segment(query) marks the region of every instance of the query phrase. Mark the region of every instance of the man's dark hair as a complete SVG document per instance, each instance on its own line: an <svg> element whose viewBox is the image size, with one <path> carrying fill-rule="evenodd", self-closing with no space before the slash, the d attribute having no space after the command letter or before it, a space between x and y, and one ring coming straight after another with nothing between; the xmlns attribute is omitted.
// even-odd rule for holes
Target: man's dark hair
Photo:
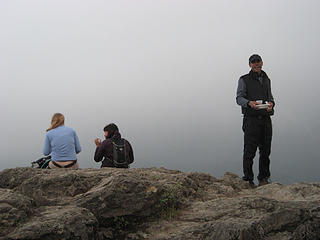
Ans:
<svg viewBox="0 0 320 240"><path fill-rule="evenodd" d="M249 63L252 63L256 61L258 62L262 61L261 55L260 57L258 54L254 54L252 55L251 55L249 59Z"/></svg>
<svg viewBox="0 0 320 240"><path fill-rule="evenodd" d="M108 138L109 138L113 137L114 133L118 131L119 131L119 130L116 124L112 123L107 125L106 125L103 130L103 131L107 131L108 133Z"/></svg>

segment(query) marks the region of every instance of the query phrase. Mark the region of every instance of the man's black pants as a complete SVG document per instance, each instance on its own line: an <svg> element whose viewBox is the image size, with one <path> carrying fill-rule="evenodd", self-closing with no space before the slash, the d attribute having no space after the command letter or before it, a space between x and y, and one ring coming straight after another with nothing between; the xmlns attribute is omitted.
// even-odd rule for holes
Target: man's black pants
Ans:
<svg viewBox="0 0 320 240"><path fill-rule="evenodd" d="M251 181L254 179L253 169L252 171L253 162L258 146L259 148L259 170L258 181L270 177L270 161L269 156L271 152L272 128L272 124L270 116L244 116L243 122L244 140L243 164L244 180Z"/></svg>

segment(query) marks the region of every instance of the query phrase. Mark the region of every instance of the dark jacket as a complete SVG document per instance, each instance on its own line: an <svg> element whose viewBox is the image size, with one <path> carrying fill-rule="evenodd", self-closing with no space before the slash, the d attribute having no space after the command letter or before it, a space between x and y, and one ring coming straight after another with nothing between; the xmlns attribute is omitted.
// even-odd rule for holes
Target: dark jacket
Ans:
<svg viewBox="0 0 320 240"><path fill-rule="evenodd" d="M245 98L250 101L263 100L263 102L271 102L275 105L273 97L271 91L271 84L270 80L267 75L263 70L260 75L252 71L249 72L249 73L241 77L243 80L246 87L246 94ZM271 109L273 110L269 113L266 109L256 110L249 107L242 107L242 113L245 115L255 116L258 115L273 115L275 110Z"/></svg>
<svg viewBox="0 0 320 240"><path fill-rule="evenodd" d="M101 143L101 145L96 148L94 158L95 161L98 162L102 161L101 169L103 167L116 167L113 163L113 146L112 141L117 141L121 139L121 135L119 132L115 132L113 137L105 140ZM125 144L128 158L128 163L131 164L134 160L133 150L130 144L127 140L125 140Z"/></svg>

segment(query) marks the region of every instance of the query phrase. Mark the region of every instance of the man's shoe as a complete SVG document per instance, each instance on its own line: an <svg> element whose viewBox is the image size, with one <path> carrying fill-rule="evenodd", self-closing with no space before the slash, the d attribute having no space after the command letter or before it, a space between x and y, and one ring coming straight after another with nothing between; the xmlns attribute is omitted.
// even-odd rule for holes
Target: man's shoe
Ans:
<svg viewBox="0 0 320 240"><path fill-rule="evenodd" d="M242 180L248 182L250 187L252 188L256 187L256 186L253 181L254 180L251 180L247 178L244 176L243 175Z"/></svg>
<svg viewBox="0 0 320 240"><path fill-rule="evenodd" d="M249 184L251 188L255 188L256 187L253 181L249 181Z"/></svg>
<svg viewBox="0 0 320 240"><path fill-rule="evenodd" d="M269 183L268 178L264 178L260 180L259 181L259 186L263 186L268 184Z"/></svg>

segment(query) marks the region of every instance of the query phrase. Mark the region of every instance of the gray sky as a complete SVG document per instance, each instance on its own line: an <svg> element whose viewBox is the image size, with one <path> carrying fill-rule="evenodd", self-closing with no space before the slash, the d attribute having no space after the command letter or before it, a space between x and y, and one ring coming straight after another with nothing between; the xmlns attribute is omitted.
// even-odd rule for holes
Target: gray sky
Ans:
<svg viewBox="0 0 320 240"><path fill-rule="evenodd" d="M320 181L319 173L320 113L317 104L319 92L318 62L320 37L318 29L320 2L315 0L259 0L221 0L217 1L185 0L116 0L112 1L102 0L0 0L0 100L1 104L0 169L22 166L29 166L31 161L40 158L46 130L54 112L62 112L65 116L67 125L77 130L83 150L79 155L80 167L100 167L93 160L94 147L93 138L103 135L102 129L107 123L114 122L119 126L123 136L132 143L136 159L132 167L163 167L183 170L208 172L218 178L228 170L242 176L242 156L243 134L241 130L242 119L239 106L234 102L238 78L248 72L248 57L253 53L261 54L264 62L264 69L271 79L273 92L276 102L276 112L273 118L274 135L272 147L271 164L272 180L287 183L299 181ZM255 167L259 164L256 158Z"/></svg>

